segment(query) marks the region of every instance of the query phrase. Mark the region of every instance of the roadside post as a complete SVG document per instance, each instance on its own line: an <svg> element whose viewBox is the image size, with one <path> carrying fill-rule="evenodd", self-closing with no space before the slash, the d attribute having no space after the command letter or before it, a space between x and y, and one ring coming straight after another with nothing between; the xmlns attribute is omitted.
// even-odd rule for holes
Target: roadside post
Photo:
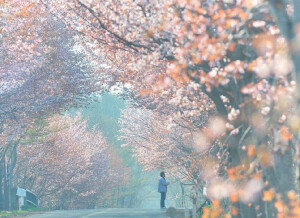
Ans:
<svg viewBox="0 0 300 218"><path fill-rule="evenodd" d="M24 206L26 195L26 190L21 188L17 188L17 194L16 194L18 197L18 207L20 211L21 209L21 207Z"/></svg>

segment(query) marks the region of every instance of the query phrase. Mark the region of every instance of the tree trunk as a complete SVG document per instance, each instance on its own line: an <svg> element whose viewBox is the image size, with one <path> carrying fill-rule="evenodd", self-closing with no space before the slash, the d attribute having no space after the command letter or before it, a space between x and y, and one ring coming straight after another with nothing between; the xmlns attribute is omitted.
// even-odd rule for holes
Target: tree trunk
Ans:
<svg viewBox="0 0 300 218"><path fill-rule="evenodd" d="M12 184L13 176L13 171L16 165L17 159L17 146L20 140L19 140L15 142L14 145L12 152L10 156L9 162L10 162L8 173L8 204L8 208L10 212L12 209L12 196L11 191L13 187L13 182Z"/></svg>
<svg viewBox="0 0 300 218"><path fill-rule="evenodd" d="M4 201L3 190L3 186L4 172L3 168L4 170L4 162L2 161L0 161L0 211L3 210L4 210Z"/></svg>
<svg viewBox="0 0 300 218"><path fill-rule="evenodd" d="M8 184L7 169L7 159L5 155L4 160L4 166L3 170L4 172L3 176L4 178L3 184L4 182L3 187L3 191L4 197L3 201L4 205L4 210L7 211L8 209Z"/></svg>

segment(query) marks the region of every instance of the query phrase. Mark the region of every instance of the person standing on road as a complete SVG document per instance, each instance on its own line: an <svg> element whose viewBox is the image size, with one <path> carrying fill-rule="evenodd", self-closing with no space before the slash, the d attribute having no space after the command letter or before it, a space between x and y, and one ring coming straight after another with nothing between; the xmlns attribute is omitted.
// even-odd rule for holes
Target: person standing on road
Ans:
<svg viewBox="0 0 300 218"><path fill-rule="evenodd" d="M158 186L158 192L162 193L161 194L160 205L160 207L165 209L166 208L165 205L166 195L167 191L167 187L169 184L169 182L166 182L165 175L165 173L163 172L160 173L161 178L159 179Z"/></svg>

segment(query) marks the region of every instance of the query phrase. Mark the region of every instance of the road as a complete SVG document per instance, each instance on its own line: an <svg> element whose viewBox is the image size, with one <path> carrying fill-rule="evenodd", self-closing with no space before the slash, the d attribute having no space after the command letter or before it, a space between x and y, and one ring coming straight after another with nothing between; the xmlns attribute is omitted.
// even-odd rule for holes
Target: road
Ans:
<svg viewBox="0 0 300 218"><path fill-rule="evenodd" d="M38 214L27 216L25 217L30 218L99 218L120 218L118 217L127 218L166 218L165 210L155 209L132 209L134 208L126 209L116 209L113 208L109 209L104 209L82 210L77 210L59 211L45 212L47 213Z"/></svg>

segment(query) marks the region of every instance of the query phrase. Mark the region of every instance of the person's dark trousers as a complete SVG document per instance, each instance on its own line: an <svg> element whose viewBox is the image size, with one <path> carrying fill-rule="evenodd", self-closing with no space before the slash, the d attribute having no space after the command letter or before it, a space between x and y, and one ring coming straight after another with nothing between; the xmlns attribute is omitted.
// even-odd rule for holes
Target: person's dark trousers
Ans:
<svg viewBox="0 0 300 218"><path fill-rule="evenodd" d="M161 192L161 197L160 204L161 208L165 207L166 193L167 192Z"/></svg>

